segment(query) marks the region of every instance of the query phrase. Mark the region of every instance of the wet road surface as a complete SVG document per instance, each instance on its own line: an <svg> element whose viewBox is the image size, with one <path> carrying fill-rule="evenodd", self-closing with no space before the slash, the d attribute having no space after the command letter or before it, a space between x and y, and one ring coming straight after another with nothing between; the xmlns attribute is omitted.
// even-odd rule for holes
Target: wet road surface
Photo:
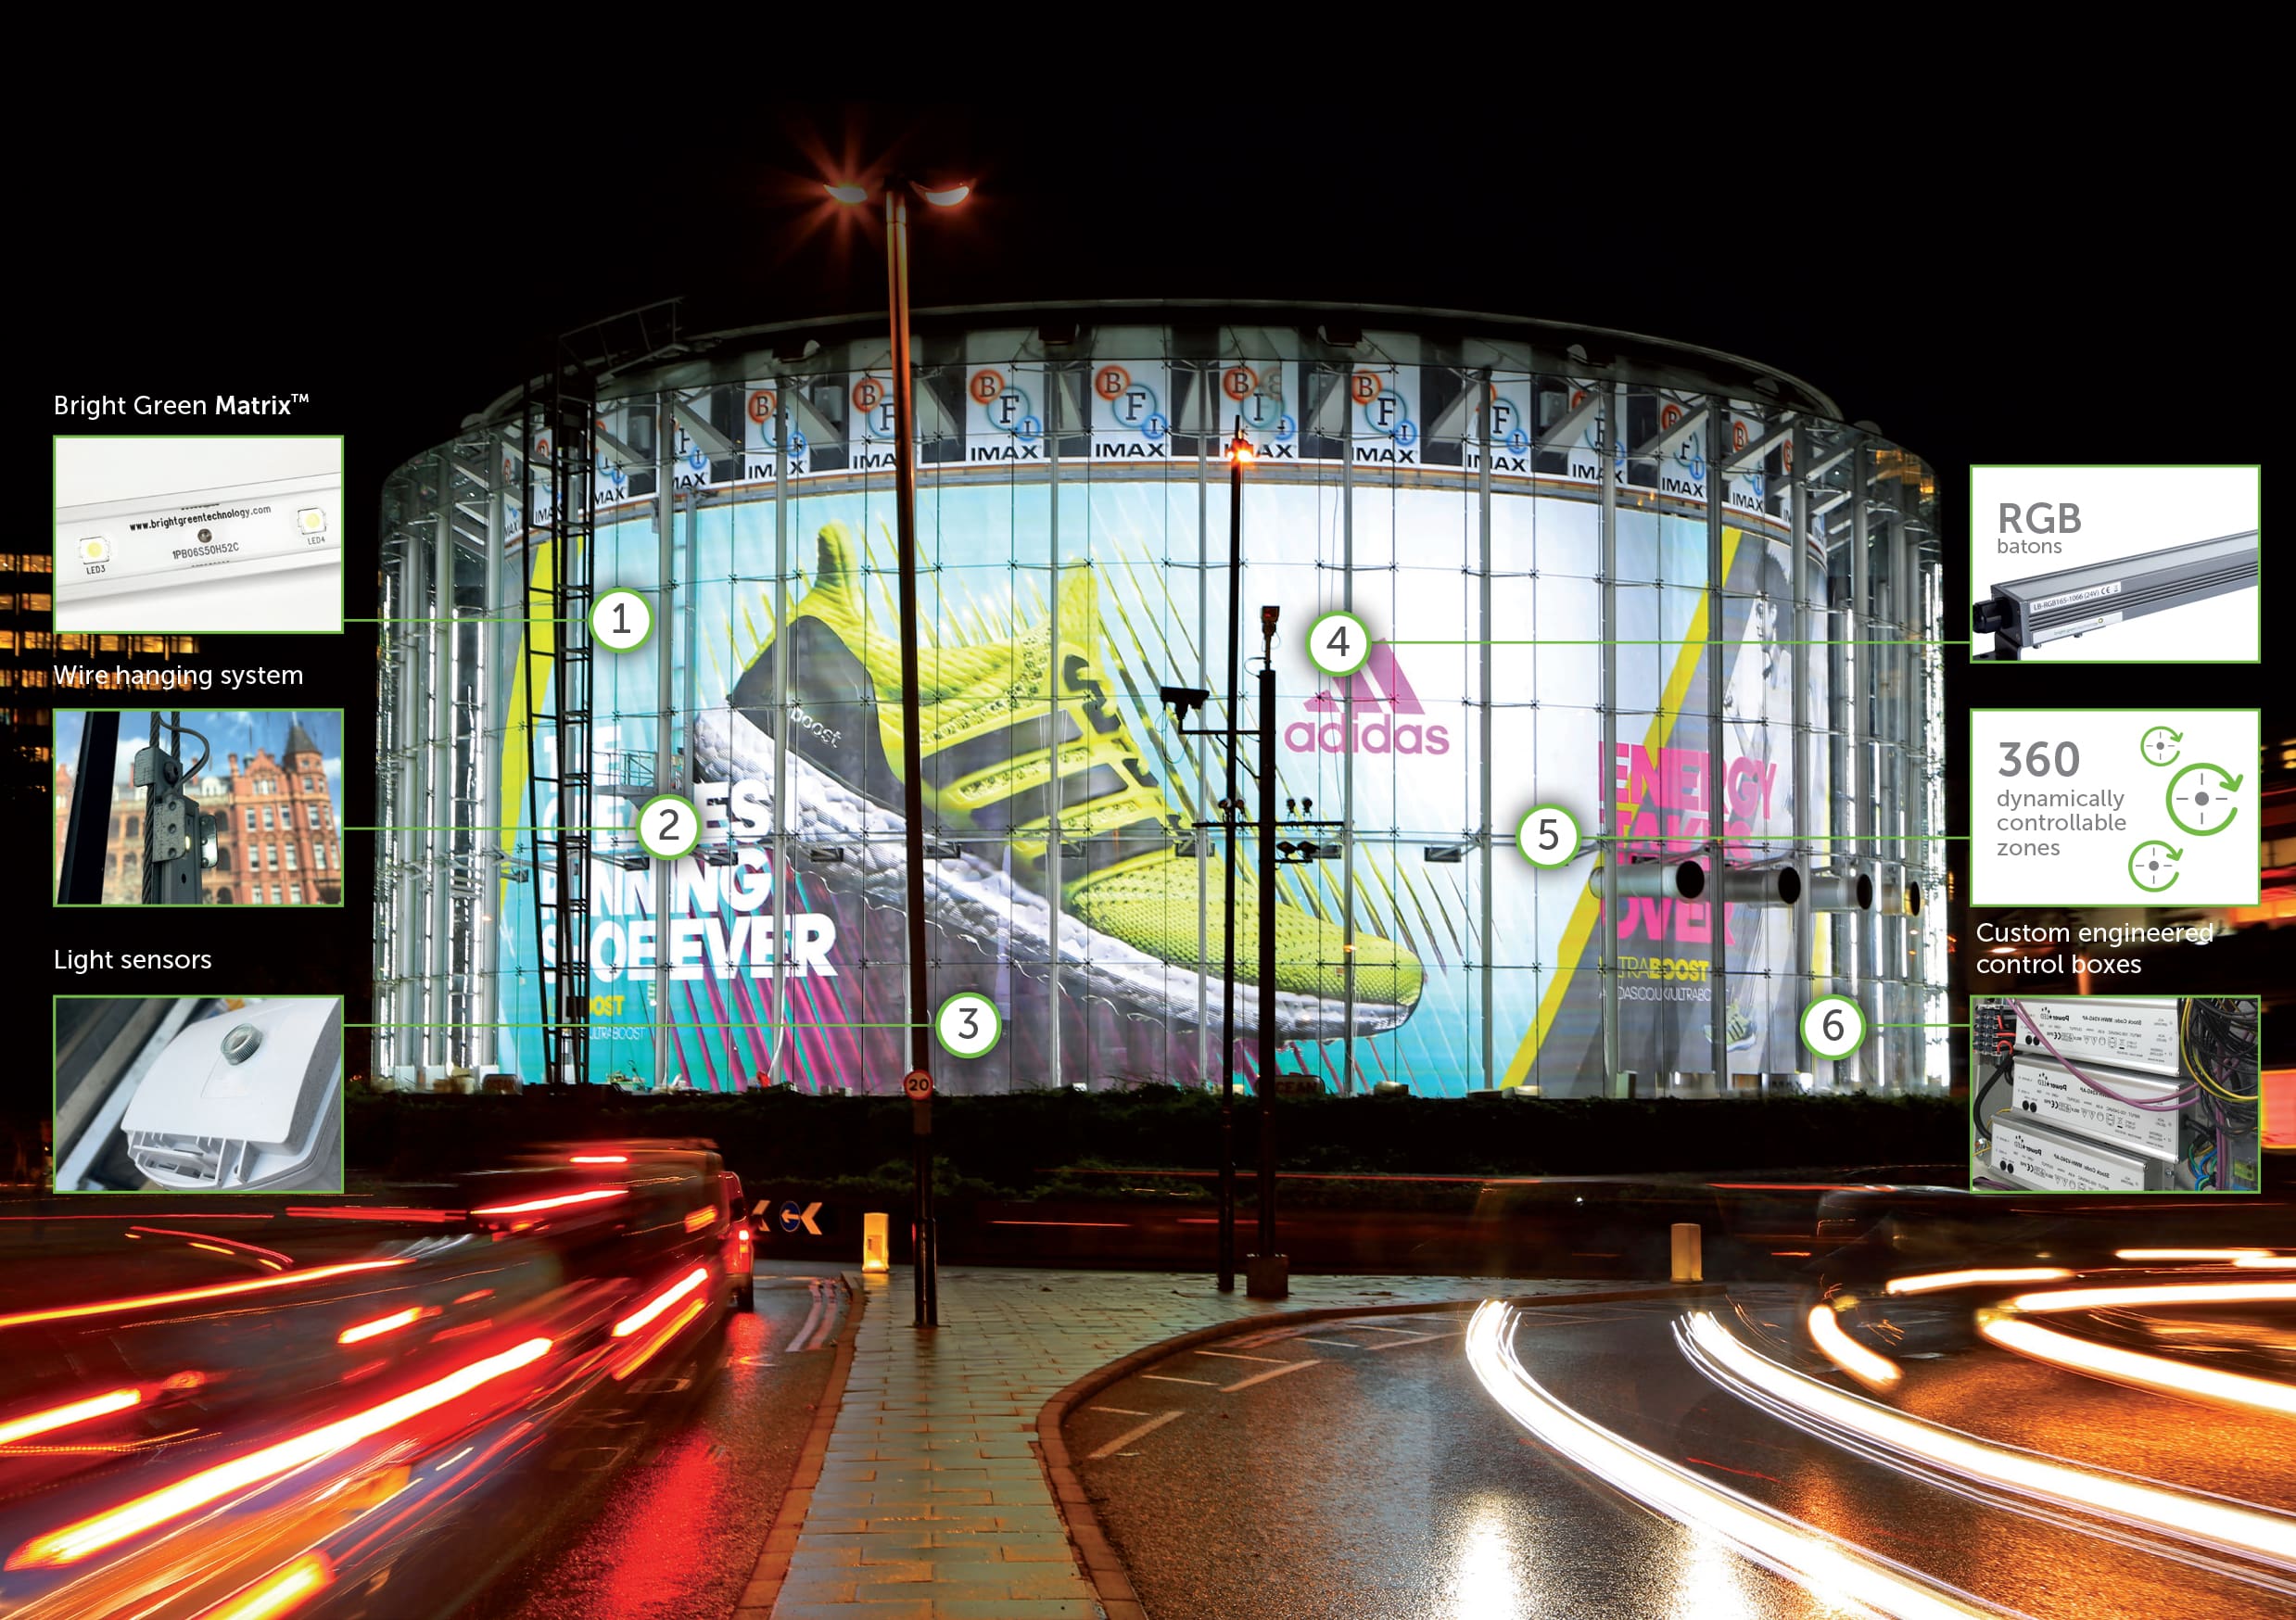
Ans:
<svg viewBox="0 0 2296 1620"><path fill-rule="evenodd" d="M755 1314L730 1314L723 1334L712 1334L631 1392L627 1402L587 1411L552 1449L528 1462L534 1478L522 1498L546 1519L463 1606L450 1611L470 1620L662 1620L729 1614L754 1569L827 1381L834 1342L845 1326L844 1289L831 1278L770 1274L759 1270ZM484 1528L463 1525L464 1555L482 1573L488 1550Z"/></svg>
<svg viewBox="0 0 2296 1620"><path fill-rule="evenodd" d="M1462 1315L1350 1319L1223 1342L1142 1370L1072 1413L1066 1435L1085 1484L1150 1614L1161 1620L1424 1620L1553 1615L1751 1620L1842 1612L1730 1549L1718 1536L1665 1519L1552 1452L1495 1403L1465 1360ZM1947 1484L1825 1440L1719 1386L1688 1360L1675 1335L1680 1306L1659 1302L1530 1308L1516 1318L1511 1342L1523 1369L1581 1416L1715 1484L1966 1594L1973 1604L2042 1617L2277 1616L2296 1613L2296 1589L2237 1561L2142 1537L2127 1545L2073 1517ZM1986 1438L2277 1509L2296 1508L2286 1429L2057 1372L1981 1347L1914 1362L1894 1404ZM1789 1359L1794 1297L1782 1290L1744 1290L1716 1314L1765 1354Z"/></svg>

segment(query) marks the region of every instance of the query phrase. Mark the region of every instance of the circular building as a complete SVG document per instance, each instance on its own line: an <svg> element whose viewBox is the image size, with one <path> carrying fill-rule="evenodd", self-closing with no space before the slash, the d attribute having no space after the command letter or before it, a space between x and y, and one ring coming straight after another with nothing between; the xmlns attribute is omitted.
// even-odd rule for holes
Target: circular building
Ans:
<svg viewBox="0 0 2296 1620"><path fill-rule="evenodd" d="M1228 864L1236 863L1234 1062L1249 1078L1262 1020L1273 1020L1281 1068L1344 1093L1391 1081L1434 1095L1524 1085L1549 1095L1945 1087L1945 1044L1906 1026L1943 1021L1942 880L1938 544L1930 470L1795 377L1707 349L1588 327L1443 311L1163 303L922 310L913 320L921 786L932 1003L977 991L1002 1020L989 1051L935 1064L944 1090L1210 1082L1222 1073ZM896 1090L908 1062L904 753L891 348L882 316L614 344L612 327L391 476L384 498L377 1073L408 1084L452 1069L662 1086ZM1833 1061L1803 1044L1802 1008L1837 993L1865 1012L1864 1045ZM700 839L675 860L648 852L636 813L666 793L694 807ZM1262 727L1273 732L1279 859L1266 883L1257 821ZM1265 608L1274 608L1275 712L1256 701ZM1257 963L1261 906L1275 911L1273 984ZM1245 667L1230 668L1232 593Z"/></svg>

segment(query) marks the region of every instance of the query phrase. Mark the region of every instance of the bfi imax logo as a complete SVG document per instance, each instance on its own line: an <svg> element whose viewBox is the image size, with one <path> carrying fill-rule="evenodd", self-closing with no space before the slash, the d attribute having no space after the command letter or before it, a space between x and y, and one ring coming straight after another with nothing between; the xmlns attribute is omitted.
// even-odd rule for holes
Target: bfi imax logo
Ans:
<svg viewBox="0 0 2296 1620"><path fill-rule="evenodd" d="M1045 461L1045 432L1042 419L1018 374L1009 374L996 368L983 367L970 372L967 381L967 395L975 409L979 436L969 439L965 457L970 462L1008 462Z"/></svg>
<svg viewBox="0 0 2296 1620"><path fill-rule="evenodd" d="M1353 459L1356 463L1389 466L1419 466L1420 432L1400 374L1387 375L1373 370L1358 370L1351 373L1348 382L1351 406L1357 411L1363 426L1373 436L1368 443L1359 437L1353 445Z"/></svg>
<svg viewBox="0 0 2296 1620"><path fill-rule="evenodd" d="M1288 408L1282 365L1278 364L1264 372L1244 363L1235 363L1222 372L1220 386L1231 424L1238 419L1252 440L1256 456L1264 461L1299 461L1299 422Z"/></svg>
<svg viewBox="0 0 2296 1620"><path fill-rule="evenodd" d="M1092 386L1106 426L1093 436L1092 454L1095 459L1171 459L1171 424L1154 386L1122 364L1104 364L1094 373Z"/></svg>
<svg viewBox="0 0 2296 1620"><path fill-rule="evenodd" d="M1442 755L1452 747L1446 726L1408 718L1427 713L1389 643L1376 642L1363 667L1344 680L1343 697L1322 691L1302 705L1313 718L1290 722L1283 733L1287 749L1297 753ZM1346 721L1351 705L1354 724L1351 737Z"/></svg>

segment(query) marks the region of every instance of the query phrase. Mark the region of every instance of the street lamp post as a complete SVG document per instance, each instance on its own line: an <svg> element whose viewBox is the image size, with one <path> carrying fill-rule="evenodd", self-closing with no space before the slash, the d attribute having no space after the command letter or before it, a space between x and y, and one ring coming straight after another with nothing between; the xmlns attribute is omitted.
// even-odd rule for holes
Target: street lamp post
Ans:
<svg viewBox="0 0 2296 1620"><path fill-rule="evenodd" d="M1227 720L1224 729L1186 727L1188 713L1204 705L1210 695L1207 690L1166 686L1160 689L1161 699L1174 711L1180 736L1222 736L1226 751L1225 795L1217 804L1221 819L1195 823L1198 834L1216 826L1224 830L1224 892L1221 1125L1216 1285L1221 1292L1233 1292L1236 1268L1236 1159L1234 1143L1235 936L1237 918L1235 832L1240 805L1237 779L1239 739L1246 734L1238 727L1242 659L1240 596L1243 471L1257 456L1239 415L1225 453L1231 471L1228 586L1228 647ZM1262 703L1261 732L1267 732L1273 705ZM1272 1006L1263 992L1262 1024L1267 1023Z"/></svg>
<svg viewBox="0 0 2296 1620"><path fill-rule="evenodd" d="M904 1088L912 1100L914 1203L914 1326L937 1328L937 1247L931 1181L930 975L927 956L923 864L925 859L921 772L918 564L916 545L912 375L910 361L907 194L910 189L934 207L954 207L969 196L969 185L936 189L893 178L884 186L894 404L894 471L902 695L906 894L909 967L910 1070ZM864 187L835 184L825 189L840 203L866 201Z"/></svg>
<svg viewBox="0 0 2296 1620"><path fill-rule="evenodd" d="M1274 1101L1278 1060L1275 1024L1275 914L1278 852L1275 847L1276 759L1275 714L1277 697L1272 651L1281 608L1264 604L1260 612L1263 643L1259 682L1259 817L1261 891L1258 934L1258 981L1259 984L1257 1241L1249 1264L1248 1294L1255 1297L1281 1298L1288 1296L1288 1263L1276 1246Z"/></svg>

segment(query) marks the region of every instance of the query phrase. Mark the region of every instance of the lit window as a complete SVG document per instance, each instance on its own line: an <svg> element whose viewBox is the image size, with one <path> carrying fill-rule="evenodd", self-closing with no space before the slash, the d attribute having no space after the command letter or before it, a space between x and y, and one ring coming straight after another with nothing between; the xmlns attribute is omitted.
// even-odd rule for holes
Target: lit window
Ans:
<svg viewBox="0 0 2296 1620"><path fill-rule="evenodd" d="M54 639L51 632L43 630L28 630L22 633L23 645L26 651L47 650L53 645Z"/></svg>
<svg viewBox="0 0 2296 1620"><path fill-rule="evenodd" d="M23 554L19 565L21 571L37 574L49 574L53 572L53 558L47 553Z"/></svg>
<svg viewBox="0 0 2296 1620"><path fill-rule="evenodd" d="M52 603L50 594L44 592L22 595L21 600L25 611L45 612L51 610Z"/></svg>

